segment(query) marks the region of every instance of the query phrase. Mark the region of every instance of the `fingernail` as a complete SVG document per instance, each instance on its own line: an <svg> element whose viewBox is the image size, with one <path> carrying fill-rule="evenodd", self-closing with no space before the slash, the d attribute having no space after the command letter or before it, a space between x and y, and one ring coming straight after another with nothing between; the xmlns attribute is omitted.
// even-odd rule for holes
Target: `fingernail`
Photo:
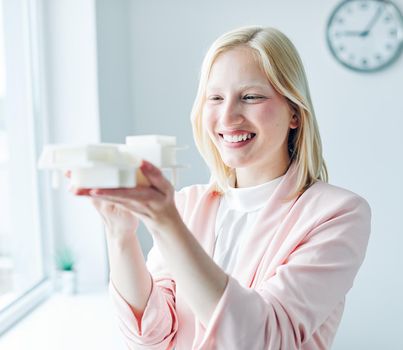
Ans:
<svg viewBox="0 0 403 350"><path fill-rule="evenodd" d="M143 160L141 167L142 169L146 170L150 170L152 169L151 164Z"/></svg>

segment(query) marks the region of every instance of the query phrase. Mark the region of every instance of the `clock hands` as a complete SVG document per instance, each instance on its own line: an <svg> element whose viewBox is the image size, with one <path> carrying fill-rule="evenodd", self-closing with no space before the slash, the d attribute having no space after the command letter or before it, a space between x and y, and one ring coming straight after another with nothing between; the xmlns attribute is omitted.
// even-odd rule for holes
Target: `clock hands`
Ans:
<svg viewBox="0 0 403 350"><path fill-rule="evenodd" d="M365 36L369 35L370 32L373 27L378 20L382 12L383 12L384 7L382 4L378 6L378 10L377 11L369 23L366 28L361 34L361 36Z"/></svg>
<svg viewBox="0 0 403 350"><path fill-rule="evenodd" d="M337 32L337 34L347 36L366 36L365 32L361 31L347 30L349 31Z"/></svg>
<svg viewBox="0 0 403 350"><path fill-rule="evenodd" d="M379 5L377 10L375 14L372 18L371 20L366 27L365 30L361 31L350 30L339 32L337 34L345 36L354 36L365 37L369 35L372 29L378 20L383 11L384 7L382 3L381 5Z"/></svg>

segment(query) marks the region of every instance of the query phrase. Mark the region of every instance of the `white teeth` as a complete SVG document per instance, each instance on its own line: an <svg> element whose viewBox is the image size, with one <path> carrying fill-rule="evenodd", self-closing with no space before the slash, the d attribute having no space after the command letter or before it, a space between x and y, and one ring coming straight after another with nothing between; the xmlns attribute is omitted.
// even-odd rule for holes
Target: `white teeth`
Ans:
<svg viewBox="0 0 403 350"><path fill-rule="evenodd" d="M227 142L235 143L238 142L247 140L252 138L252 134L250 133L246 134L236 135L233 136L225 134L222 135L224 140Z"/></svg>

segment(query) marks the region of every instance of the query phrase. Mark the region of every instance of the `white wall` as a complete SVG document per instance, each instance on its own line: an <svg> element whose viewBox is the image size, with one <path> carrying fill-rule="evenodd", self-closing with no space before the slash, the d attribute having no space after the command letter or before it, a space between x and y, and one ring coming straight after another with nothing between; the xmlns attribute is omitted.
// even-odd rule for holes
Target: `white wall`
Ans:
<svg viewBox="0 0 403 350"><path fill-rule="evenodd" d="M125 137L133 132L133 116L131 96L131 62L132 62L130 42L130 22L131 18L130 7L130 0L98 0L95 2L96 10L97 61L99 108L99 115L101 138L102 142L125 143Z"/></svg>
<svg viewBox="0 0 403 350"><path fill-rule="evenodd" d="M132 1L131 51L132 97L135 133L164 133L177 135L180 143L193 146L182 158L193 167L183 172L181 185L207 181L208 175L193 145L189 114L195 96L200 65L205 51L216 37L226 31L242 25L256 24L276 27L286 33L298 48L306 68L330 174L330 182L357 192L368 200L373 210L372 234L365 262L348 296L344 317L334 344L334 349L403 349L403 340L400 335L403 328L401 316L403 312L403 281L401 270L403 259L400 249L403 245L403 232L401 224L403 188L402 182L403 172L401 151L403 144L400 134L403 111L400 105L402 98L403 56L390 69L374 74L358 74L343 68L330 55L325 43L325 25L331 10L339 1L335 0L327 1L316 0L298 1L251 0L247 2L224 0L219 1L207 0L195 2L175 0L169 1ZM399 7L403 12L403 0L395 0ZM150 242L144 234L144 245L148 247Z"/></svg>
<svg viewBox="0 0 403 350"><path fill-rule="evenodd" d="M96 26L95 4L94 0L45 0L44 5L45 34L44 43L46 51L50 142L57 143L75 144L96 142L100 141L100 125L98 92ZM53 192L55 205L54 212L54 223L53 227L56 245L56 249L65 244L71 246L77 258L78 284L80 292L91 290L106 286L108 275L105 243L103 229L99 216L91 205L87 198L77 198L67 191L67 180L60 189Z"/></svg>

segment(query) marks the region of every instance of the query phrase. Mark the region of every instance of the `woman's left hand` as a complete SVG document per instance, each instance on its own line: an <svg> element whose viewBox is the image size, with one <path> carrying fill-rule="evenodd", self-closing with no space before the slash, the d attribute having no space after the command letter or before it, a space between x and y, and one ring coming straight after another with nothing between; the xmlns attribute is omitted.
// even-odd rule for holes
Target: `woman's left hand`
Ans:
<svg viewBox="0 0 403 350"><path fill-rule="evenodd" d="M150 186L141 186L139 185L134 188L102 189L93 189L89 191L89 195L96 198L103 198L123 206L128 210L132 212L142 220L151 233L161 232L172 227L180 218L174 200L174 189L170 182L164 177L160 169L149 162L143 160L140 169L150 183Z"/></svg>

